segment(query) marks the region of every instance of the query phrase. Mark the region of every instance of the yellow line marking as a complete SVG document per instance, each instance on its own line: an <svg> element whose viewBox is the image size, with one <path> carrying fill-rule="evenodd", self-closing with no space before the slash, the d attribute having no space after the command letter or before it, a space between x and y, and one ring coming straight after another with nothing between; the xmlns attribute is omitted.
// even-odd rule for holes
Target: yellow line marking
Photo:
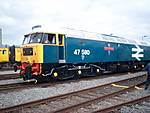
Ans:
<svg viewBox="0 0 150 113"><path fill-rule="evenodd" d="M118 85L116 84L110 84L115 87L125 88L129 88L129 86Z"/></svg>
<svg viewBox="0 0 150 113"><path fill-rule="evenodd" d="M112 86L122 88L129 88L129 86L118 85L116 84L111 84ZM144 89L137 86L135 86L135 89L142 90L140 89Z"/></svg>
<svg viewBox="0 0 150 113"><path fill-rule="evenodd" d="M144 89L137 86L135 86L135 89L141 89L139 90Z"/></svg>

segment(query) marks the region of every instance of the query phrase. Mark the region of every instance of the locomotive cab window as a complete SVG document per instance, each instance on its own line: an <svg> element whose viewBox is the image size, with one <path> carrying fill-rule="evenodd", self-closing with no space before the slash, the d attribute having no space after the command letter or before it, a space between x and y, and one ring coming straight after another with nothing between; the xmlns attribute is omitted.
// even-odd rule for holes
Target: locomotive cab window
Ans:
<svg viewBox="0 0 150 113"><path fill-rule="evenodd" d="M3 55L6 54L6 50L3 50L2 53Z"/></svg>
<svg viewBox="0 0 150 113"><path fill-rule="evenodd" d="M37 43L41 43L43 35L43 33L35 33L31 34L25 35L23 43L24 44Z"/></svg>
<svg viewBox="0 0 150 113"><path fill-rule="evenodd" d="M44 44L56 44L56 35L54 34L44 34L43 41Z"/></svg>

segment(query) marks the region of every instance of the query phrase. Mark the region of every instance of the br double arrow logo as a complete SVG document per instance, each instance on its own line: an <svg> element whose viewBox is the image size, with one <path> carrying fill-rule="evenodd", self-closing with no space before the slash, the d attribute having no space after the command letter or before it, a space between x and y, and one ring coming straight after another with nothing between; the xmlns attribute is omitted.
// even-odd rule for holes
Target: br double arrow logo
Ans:
<svg viewBox="0 0 150 113"><path fill-rule="evenodd" d="M134 54L132 54L132 57L138 59L136 60L141 61L140 57L144 57L144 54L140 52L144 52L143 48L142 50L138 45L135 45L136 48L132 48L132 52L134 52ZM135 52L136 52L136 53L135 54Z"/></svg>

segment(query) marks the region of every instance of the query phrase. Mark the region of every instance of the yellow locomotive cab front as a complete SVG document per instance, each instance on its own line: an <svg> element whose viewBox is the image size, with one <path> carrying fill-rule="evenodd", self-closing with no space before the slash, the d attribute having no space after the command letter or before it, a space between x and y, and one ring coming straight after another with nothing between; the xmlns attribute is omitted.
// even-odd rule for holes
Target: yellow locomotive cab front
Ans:
<svg viewBox="0 0 150 113"><path fill-rule="evenodd" d="M9 61L9 48L0 48L0 63L10 62Z"/></svg>

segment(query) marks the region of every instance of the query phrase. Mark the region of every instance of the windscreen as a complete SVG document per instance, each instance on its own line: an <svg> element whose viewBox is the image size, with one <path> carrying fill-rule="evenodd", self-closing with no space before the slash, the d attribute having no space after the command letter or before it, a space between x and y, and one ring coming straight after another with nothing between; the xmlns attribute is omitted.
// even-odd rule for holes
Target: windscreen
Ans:
<svg viewBox="0 0 150 113"><path fill-rule="evenodd" d="M41 33L37 33L33 34L25 35L23 43L24 44L37 43L41 43L42 41L43 34Z"/></svg>
<svg viewBox="0 0 150 113"><path fill-rule="evenodd" d="M36 33L32 34L26 35L25 34L23 44L39 43L48 44L56 44L56 34L52 34L42 33Z"/></svg>

